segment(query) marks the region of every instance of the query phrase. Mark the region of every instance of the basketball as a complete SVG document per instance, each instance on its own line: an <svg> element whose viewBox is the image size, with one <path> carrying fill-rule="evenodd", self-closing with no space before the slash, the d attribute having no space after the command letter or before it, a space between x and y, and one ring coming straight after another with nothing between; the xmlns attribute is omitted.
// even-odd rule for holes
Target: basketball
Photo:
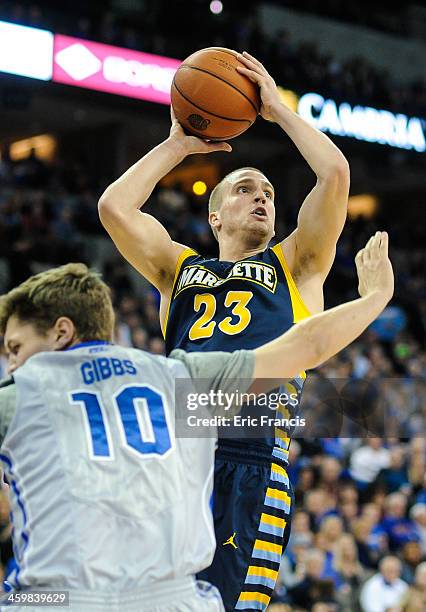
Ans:
<svg viewBox="0 0 426 612"><path fill-rule="evenodd" d="M236 66L244 66L237 58L237 52L227 48L211 47L196 52L185 59L178 69L174 77L171 89L171 101L177 119L186 131L201 138L216 141L227 140L240 135L254 123L259 112L261 103L258 85L236 70Z"/></svg>

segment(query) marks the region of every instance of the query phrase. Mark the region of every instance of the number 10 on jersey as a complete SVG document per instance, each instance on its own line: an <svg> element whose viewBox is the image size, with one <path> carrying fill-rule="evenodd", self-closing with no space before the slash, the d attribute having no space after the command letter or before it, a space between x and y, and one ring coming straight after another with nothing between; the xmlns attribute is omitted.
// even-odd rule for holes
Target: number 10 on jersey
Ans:
<svg viewBox="0 0 426 612"><path fill-rule="evenodd" d="M148 385L129 385L118 391L112 398L113 409L112 413L107 410L99 392L76 391L70 394L70 399L72 403L80 405L83 410L84 419L89 440L89 451L91 458L97 460L114 459L115 455L111 432L111 420L115 418L120 434L122 445L145 457L150 456L163 457L172 447L169 425L163 399L161 394Z"/></svg>

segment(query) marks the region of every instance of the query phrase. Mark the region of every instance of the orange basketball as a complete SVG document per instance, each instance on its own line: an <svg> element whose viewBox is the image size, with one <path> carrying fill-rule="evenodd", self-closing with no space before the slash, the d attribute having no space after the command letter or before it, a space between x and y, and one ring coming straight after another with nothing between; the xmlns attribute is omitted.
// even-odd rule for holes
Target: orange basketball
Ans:
<svg viewBox="0 0 426 612"><path fill-rule="evenodd" d="M237 52L226 48L210 47L199 51L189 56L178 69L174 77L171 89L171 100L176 117L186 131L204 139L218 141L231 139L243 133L254 123L259 112L261 102L258 86L235 69L243 64L237 60Z"/></svg>

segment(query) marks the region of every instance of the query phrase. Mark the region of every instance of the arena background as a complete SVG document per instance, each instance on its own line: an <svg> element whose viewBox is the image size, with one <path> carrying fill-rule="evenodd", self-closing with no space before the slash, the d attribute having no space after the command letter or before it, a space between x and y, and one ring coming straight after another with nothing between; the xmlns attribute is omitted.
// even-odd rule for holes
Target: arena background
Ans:
<svg viewBox="0 0 426 612"><path fill-rule="evenodd" d="M338 244L336 259L324 290L327 308L357 296L354 255L376 229L388 230L396 279L395 297L382 316L347 350L320 368L315 377L373 382L384 402L392 427L381 437L306 436L291 443L290 475L296 490L297 509L290 543L270 610L367 611L426 610L426 519L424 401L425 352L424 226L426 139L426 8L419 3L402 3L390 12L387 3L325 0L269 3L220 1L74 0L72 7L62 2L0 2L0 289L3 293L37 271L71 261L84 261L100 270L112 288L117 315L116 342L158 353L165 351L158 320L158 293L124 262L98 221L97 202L101 192L121 172L169 134L168 90L171 72L187 55L203 47L222 46L248 51L263 62L281 88L284 101L322 129L337 143L351 164L351 186L348 221ZM216 243L206 222L209 191L226 172L243 165L257 166L269 177L277 193L277 237L283 237L294 229L299 207L316 178L289 139L279 128L260 119L247 133L232 142L234 153L190 157L161 182L144 210L150 211L166 225L173 238L208 255L216 256ZM7 498L3 495L0 506L1 563L6 576L13 564ZM38 39L34 31L10 28L10 23L47 30ZM379 568L380 559L390 554L400 559L393 572L392 562ZM52 73L42 53L54 57ZM116 46L115 50L91 45L89 41ZM128 55L126 49L158 56ZM0 355L0 371L5 374L5 357ZM394 599L386 604L383 588ZM106 69L107 55L116 57Z"/></svg>

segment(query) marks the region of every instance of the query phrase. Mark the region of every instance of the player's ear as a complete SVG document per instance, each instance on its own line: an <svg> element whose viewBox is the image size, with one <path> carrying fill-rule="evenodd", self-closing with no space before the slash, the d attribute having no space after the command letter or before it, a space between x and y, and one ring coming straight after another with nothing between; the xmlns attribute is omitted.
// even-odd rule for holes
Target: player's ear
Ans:
<svg viewBox="0 0 426 612"><path fill-rule="evenodd" d="M54 350L62 350L68 347L75 339L76 335L76 331L75 326L72 320L67 317L63 316L58 318L55 324L53 329L55 346Z"/></svg>
<svg viewBox="0 0 426 612"><path fill-rule="evenodd" d="M210 213L209 214L209 224L210 224L212 228L219 229L221 225L220 216L220 211L215 211Z"/></svg>

